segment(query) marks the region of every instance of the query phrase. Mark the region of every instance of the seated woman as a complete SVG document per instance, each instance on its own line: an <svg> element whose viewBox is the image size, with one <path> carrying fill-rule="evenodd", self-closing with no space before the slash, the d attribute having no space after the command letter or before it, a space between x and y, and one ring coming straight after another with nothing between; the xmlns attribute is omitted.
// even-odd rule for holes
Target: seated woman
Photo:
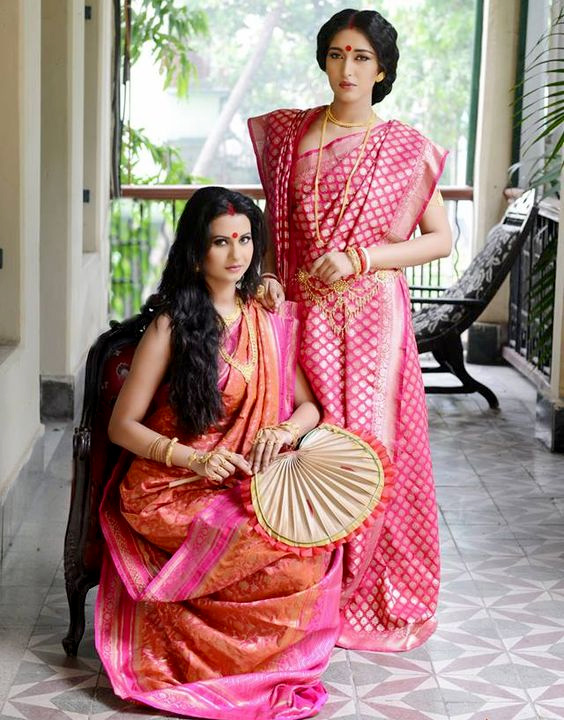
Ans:
<svg viewBox="0 0 564 720"><path fill-rule="evenodd" d="M251 527L236 479L267 466L283 446L290 446L320 421L319 409L296 361L296 323L289 303L281 314L269 313L255 300L264 245L262 214L250 199L222 188L210 187L195 192L183 211L161 281L156 316L140 342L109 424L110 439L130 451L110 482L102 505L101 520L107 546L96 608L96 646L116 694L179 715L224 719L304 718L315 714L327 697L320 679L338 635L343 549L303 558L272 547Z"/></svg>

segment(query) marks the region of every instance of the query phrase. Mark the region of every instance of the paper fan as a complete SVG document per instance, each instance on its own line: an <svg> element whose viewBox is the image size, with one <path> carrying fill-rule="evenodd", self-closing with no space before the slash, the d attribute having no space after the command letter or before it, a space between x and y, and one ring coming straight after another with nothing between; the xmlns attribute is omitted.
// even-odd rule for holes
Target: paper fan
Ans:
<svg viewBox="0 0 564 720"><path fill-rule="evenodd" d="M350 432L329 424L322 424L304 436L296 450L280 454L264 472L253 476L246 488L246 508L256 519L255 528L275 544L307 556L316 548L329 549L347 540L364 525L370 523L375 514L382 511L389 492L391 465L385 449L378 440L366 440Z"/></svg>

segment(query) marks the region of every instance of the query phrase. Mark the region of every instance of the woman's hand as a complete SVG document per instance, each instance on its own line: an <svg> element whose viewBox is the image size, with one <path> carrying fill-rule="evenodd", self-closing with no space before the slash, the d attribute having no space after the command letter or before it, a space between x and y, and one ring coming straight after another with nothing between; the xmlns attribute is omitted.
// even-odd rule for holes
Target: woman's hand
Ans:
<svg viewBox="0 0 564 720"><path fill-rule="evenodd" d="M274 426L261 429L256 436L249 457L249 463L252 469L252 474L265 470L278 454L283 446L291 446L294 440L291 433L282 427Z"/></svg>
<svg viewBox="0 0 564 720"><path fill-rule="evenodd" d="M345 252L332 251L317 258L312 265L309 271L310 275L318 278L328 286L344 277L354 275L355 273L351 260Z"/></svg>
<svg viewBox="0 0 564 720"><path fill-rule="evenodd" d="M261 295L257 294L257 299L267 310L275 312L279 310L280 306L285 299L284 289L279 281L272 277L263 277L261 283L264 288L264 292Z"/></svg>
<svg viewBox="0 0 564 720"><path fill-rule="evenodd" d="M235 484L234 474L237 468L247 475L251 475L251 466L242 455L232 452L225 448L221 448L216 451L209 453L196 454L193 460L188 463L188 468L195 473L210 480L214 484L231 486Z"/></svg>

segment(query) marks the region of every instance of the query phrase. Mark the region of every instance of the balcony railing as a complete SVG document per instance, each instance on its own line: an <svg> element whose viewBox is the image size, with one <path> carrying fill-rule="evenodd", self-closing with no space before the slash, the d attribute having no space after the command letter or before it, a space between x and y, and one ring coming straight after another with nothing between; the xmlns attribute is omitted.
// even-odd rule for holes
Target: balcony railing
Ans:
<svg viewBox="0 0 564 720"><path fill-rule="evenodd" d="M538 213L530 234L526 240L520 255L511 272L508 341L508 347L504 349L504 357L539 386L546 386L550 380L552 352L554 296L556 269L557 240L559 229L559 204L549 199L540 202Z"/></svg>
<svg viewBox="0 0 564 720"><path fill-rule="evenodd" d="M155 289L174 234L177 220L186 201L200 187L195 185L135 186L122 186L122 198L113 201L111 225L111 283L110 316L116 319L122 319L138 311L145 298ZM453 231L454 247L451 257L406 270L407 278L419 298L436 295L441 288L452 284L470 263L471 255L473 189L469 187L441 187ZM264 192L260 185L228 186L255 199L259 205L264 206Z"/></svg>

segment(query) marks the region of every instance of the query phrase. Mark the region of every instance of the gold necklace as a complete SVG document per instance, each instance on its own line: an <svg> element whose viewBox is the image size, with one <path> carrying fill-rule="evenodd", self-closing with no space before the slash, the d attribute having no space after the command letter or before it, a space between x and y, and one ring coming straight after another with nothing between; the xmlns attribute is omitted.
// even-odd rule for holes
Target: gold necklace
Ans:
<svg viewBox="0 0 564 720"><path fill-rule="evenodd" d="M242 302L238 296L236 299L236 305L235 310L225 316L221 316L221 318L226 328L227 328L234 324L240 316L242 312Z"/></svg>
<svg viewBox="0 0 564 720"><path fill-rule="evenodd" d="M331 106L329 105L326 110L327 116L329 121L338 126L346 128L366 127L368 124L377 120L377 116L371 111L370 118L366 121L355 123L343 121L338 120L334 115L331 109Z"/></svg>
<svg viewBox="0 0 564 720"><path fill-rule="evenodd" d="M240 307L244 319L248 327L250 350L250 358L247 363L242 363L234 357L226 352L223 346L218 347L221 356L225 362L233 367L240 372L247 384L249 383L257 362L258 352L256 335L250 319L248 311L245 305L241 303Z"/></svg>
<svg viewBox="0 0 564 720"><path fill-rule="evenodd" d="M319 226L319 213L318 209L319 195L319 179L324 142L326 127L330 112L329 106L327 106L322 125L315 177L314 182L314 215L315 221L316 237L319 243L323 244L321 237ZM339 215L336 224L339 225L348 204L348 195L352 178L357 170L365 150L374 117L372 116L366 125L366 130L358 157L347 179L343 196Z"/></svg>

